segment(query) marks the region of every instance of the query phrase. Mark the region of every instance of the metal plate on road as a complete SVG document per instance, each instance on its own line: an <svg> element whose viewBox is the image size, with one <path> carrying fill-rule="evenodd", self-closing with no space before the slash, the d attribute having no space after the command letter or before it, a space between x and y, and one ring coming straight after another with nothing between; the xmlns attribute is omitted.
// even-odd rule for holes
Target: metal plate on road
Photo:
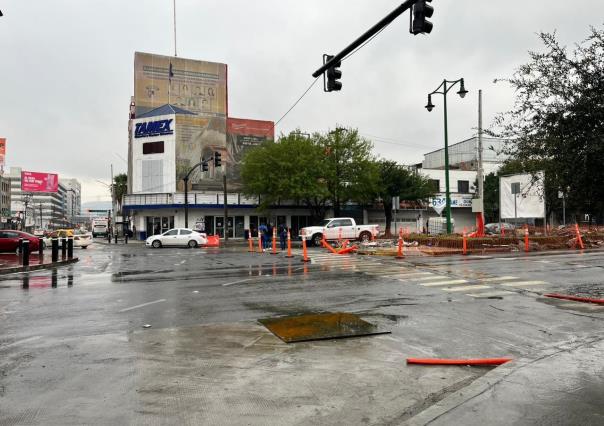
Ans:
<svg viewBox="0 0 604 426"><path fill-rule="evenodd" d="M308 314L293 316L274 318L267 318L259 320L266 328L286 343L303 342L308 341L352 337L364 336L390 333L390 331L382 331L376 326L363 320L355 314L337 312L333 313Z"/></svg>

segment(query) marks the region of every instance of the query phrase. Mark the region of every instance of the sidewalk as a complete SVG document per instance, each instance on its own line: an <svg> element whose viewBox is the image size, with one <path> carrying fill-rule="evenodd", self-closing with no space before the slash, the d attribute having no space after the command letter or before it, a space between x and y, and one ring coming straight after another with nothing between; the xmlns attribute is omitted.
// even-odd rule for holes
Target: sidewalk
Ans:
<svg viewBox="0 0 604 426"><path fill-rule="evenodd" d="M50 253L46 253L41 257L36 253L30 253L29 266L22 266L22 258L19 254L5 253L0 255L0 275L34 270L45 269L77 262L79 259L76 257L69 259L61 259L60 256L58 262L53 263Z"/></svg>

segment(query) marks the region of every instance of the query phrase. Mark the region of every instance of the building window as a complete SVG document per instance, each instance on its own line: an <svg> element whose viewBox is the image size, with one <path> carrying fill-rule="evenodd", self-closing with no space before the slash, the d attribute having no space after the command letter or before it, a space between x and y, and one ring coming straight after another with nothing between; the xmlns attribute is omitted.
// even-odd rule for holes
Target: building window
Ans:
<svg viewBox="0 0 604 426"><path fill-rule="evenodd" d="M462 180L458 180L458 192L461 193L469 193L469 181Z"/></svg>
<svg viewBox="0 0 604 426"><path fill-rule="evenodd" d="M437 179L430 179L429 181L433 192L440 192L440 181Z"/></svg>
<svg viewBox="0 0 604 426"><path fill-rule="evenodd" d="M163 160L144 160L142 163L142 192L162 192L163 188Z"/></svg>
<svg viewBox="0 0 604 426"><path fill-rule="evenodd" d="M157 154L164 153L164 144L163 140L158 142L153 142L143 143L143 153L144 155L149 154Z"/></svg>

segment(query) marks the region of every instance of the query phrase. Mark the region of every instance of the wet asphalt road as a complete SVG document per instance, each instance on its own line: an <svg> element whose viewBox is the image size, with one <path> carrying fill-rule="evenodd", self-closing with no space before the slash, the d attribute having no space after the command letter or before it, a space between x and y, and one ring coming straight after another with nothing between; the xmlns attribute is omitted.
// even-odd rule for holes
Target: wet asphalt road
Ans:
<svg viewBox="0 0 604 426"><path fill-rule="evenodd" d="M603 424L604 420L604 364L602 360L604 307L545 298L541 294L554 292L604 298L604 252L569 252L535 256L409 257L403 261L387 258L331 255L313 248L309 265L280 255L248 254L242 246L225 249L172 249L150 250L138 244L114 245L97 244L78 252L80 263L57 270L54 288L52 271L0 276L0 425L29 424L411 424ZM392 334L286 345L257 323L257 319L325 310L355 313ZM493 370L482 368L405 366L405 357L489 357L510 356L515 361Z"/></svg>

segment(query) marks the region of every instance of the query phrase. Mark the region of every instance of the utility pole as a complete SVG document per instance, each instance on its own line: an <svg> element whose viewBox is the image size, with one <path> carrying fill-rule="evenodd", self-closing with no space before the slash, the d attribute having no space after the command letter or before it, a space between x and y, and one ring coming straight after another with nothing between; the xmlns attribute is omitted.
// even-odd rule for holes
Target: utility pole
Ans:
<svg viewBox="0 0 604 426"><path fill-rule="evenodd" d="M228 240L228 214L227 193L227 181L226 174L224 174L223 177L223 189L224 217L224 236L225 246Z"/></svg>
<svg viewBox="0 0 604 426"><path fill-rule="evenodd" d="M115 188L114 181L113 168L113 164L111 164L111 187L110 185L112 204L112 213L111 218L112 218L111 222L112 226L111 227L114 232L115 232L116 215L115 206Z"/></svg>
<svg viewBox="0 0 604 426"><path fill-rule="evenodd" d="M483 133L482 120L482 90L479 90L478 109L478 168L477 172L478 180L478 191L480 199L484 204L484 193L483 170L483 148L482 137Z"/></svg>

